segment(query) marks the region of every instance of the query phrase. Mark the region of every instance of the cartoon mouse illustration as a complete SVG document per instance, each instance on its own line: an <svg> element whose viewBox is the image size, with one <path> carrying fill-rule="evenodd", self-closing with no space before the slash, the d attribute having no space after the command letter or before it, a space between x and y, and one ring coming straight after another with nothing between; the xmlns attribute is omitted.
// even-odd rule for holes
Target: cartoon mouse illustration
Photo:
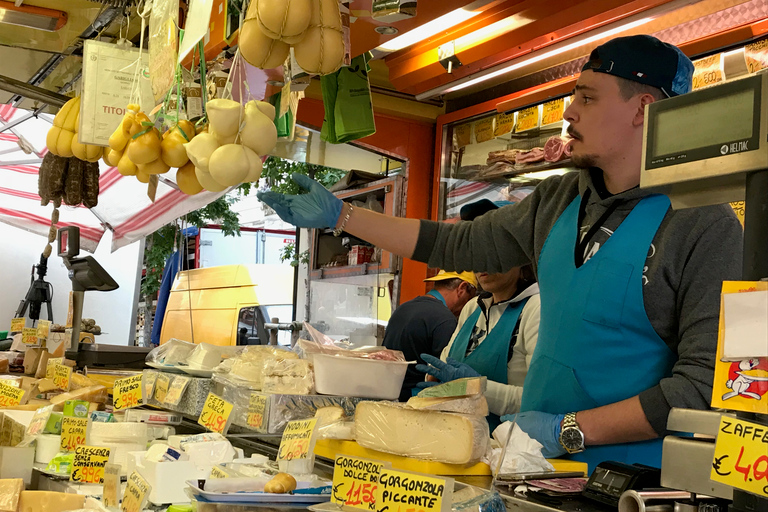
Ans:
<svg viewBox="0 0 768 512"><path fill-rule="evenodd" d="M723 395L722 400L726 400L740 395L760 400L761 396L758 394L753 392L747 391L750 386L755 380L740 374L739 376L726 382L726 387L732 390L732 391ZM744 359L739 364L739 369L741 372L750 370L758 366L760 360L756 359Z"/></svg>

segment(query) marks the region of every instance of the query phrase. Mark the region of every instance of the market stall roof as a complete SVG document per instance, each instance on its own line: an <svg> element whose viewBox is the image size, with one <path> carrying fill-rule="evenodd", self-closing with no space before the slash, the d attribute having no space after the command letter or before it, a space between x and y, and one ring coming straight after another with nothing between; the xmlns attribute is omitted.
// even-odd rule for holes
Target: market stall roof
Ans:
<svg viewBox="0 0 768 512"><path fill-rule="evenodd" d="M113 231L112 251L125 246L153 232L165 224L211 202L227 192L214 193L205 191L190 197L175 187L175 168L162 176L153 203L147 195L147 185L141 183L134 177L123 177L116 168L107 166L100 160L99 203L95 208L61 206L59 227L76 226L81 229L81 248L93 253L106 229ZM41 206L38 191L38 173L40 164L47 150L45 143L46 134L51 125L48 117L32 117L9 129L3 129L7 125L28 115L28 111L0 104L0 221L48 237L53 205ZM41 251L45 245L41 240Z"/></svg>

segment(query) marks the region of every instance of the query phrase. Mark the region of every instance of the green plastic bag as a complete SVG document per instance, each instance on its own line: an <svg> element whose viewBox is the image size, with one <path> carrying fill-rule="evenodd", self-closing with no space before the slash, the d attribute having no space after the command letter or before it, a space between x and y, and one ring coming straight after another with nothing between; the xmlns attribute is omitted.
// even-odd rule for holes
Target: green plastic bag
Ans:
<svg viewBox="0 0 768 512"><path fill-rule="evenodd" d="M321 77L321 82L325 111L325 116L321 133L321 138L332 143L344 143L366 137L376 132L368 74L369 68L367 62L370 55L364 54L353 59L350 66L342 68L335 73Z"/></svg>

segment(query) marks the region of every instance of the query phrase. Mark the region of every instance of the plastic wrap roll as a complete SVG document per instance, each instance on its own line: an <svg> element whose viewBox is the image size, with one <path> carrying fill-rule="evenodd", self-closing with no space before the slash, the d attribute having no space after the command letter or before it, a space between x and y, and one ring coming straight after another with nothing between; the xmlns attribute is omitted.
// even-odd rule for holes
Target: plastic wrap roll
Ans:
<svg viewBox="0 0 768 512"><path fill-rule="evenodd" d="M44 434L37 436L35 459L36 463L48 464L53 457L59 452L61 441L61 436L52 434Z"/></svg>

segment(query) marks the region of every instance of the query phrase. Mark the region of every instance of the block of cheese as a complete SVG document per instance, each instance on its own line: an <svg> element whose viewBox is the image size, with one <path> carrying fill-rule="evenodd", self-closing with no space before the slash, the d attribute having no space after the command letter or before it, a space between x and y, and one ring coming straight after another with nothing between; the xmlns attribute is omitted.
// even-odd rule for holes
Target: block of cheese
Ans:
<svg viewBox="0 0 768 512"><path fill-rule="evenodd" d="M37 367L34 373L36 378L40 379L46 377L46 374L48 362L51 356L47 349L42 349L42 353L41 353Z"/></svg>
<svg viewBox="0 0 768 512"><path fill-rule="evenodd" d="M407 403L408 407L416 409L434 410L448 412L453 412L472 415L487 416L489 412L487 400L483 394L478 394L465 397L422 397L416 396L409 399Z"/></svg>
<svg viewBox="0 0 768 512"><path fill-rule="evenodd" d="M9 369L9 361L7 357L1 356L0 357L0 373L8 373Z"/></svg>
<svg viewBox="0 0 768 512"><path fill-rule="evenodd" d="M314 393L314 375L311 363L307 360L301 359L268 359L265 363L264 367L262 391L266 393L307 395Z"/></svg>
<svg viewBox="0 0 768 512"><path fill-rule="evenodd" d="M78 373L72 372L70 380L70 391L74 391L83 388L92 386L98 384L86 376Z"/></svg>
<svg viewBox="0 0 768 512"><path fill-rule="evenodd" d="M485 392L487 383L487 379L484 377L473 377L457 379L434 386L425 388L417 394L418 397L457 397L481 394Z"/></svg>
<svg viewBox="0 0 768 512"><path fill-rule="evenodd" d="M399 455L454 464L465 464L477 462L485 452L489 439L489 430L487 422L484 417L427 410L415 410L393 402L383 402L363 401L358 404L355 413L355 440L364 447Z"/></svg>
<svg viewBox="0 0 768 512"><path fill-rule="evenodd" d="M24 481L20 478L15 478L13 479L0 479L0 512L16 512L17 510L21 492L24 490Z"/></svg>
<svg viewBox="0 0 768 512"><path fill-rule="evenodd" d="M38 382L38 391L41 393L47 393L54 390L58 389L54 383L52 379L44 378Z"/></svg>
<svg viewBox="0 0 768 512"><path fill-rule="evenodd" d="M325 407L319 407L315 413L315 417L318 418L317 426L320 428L334 423L340 421L346 416L343 408L339 406L327 406Z"/></svg>
<svg viewBox="0 0 768 512"><path fill-rule="evenodd" d="M30 348L26 350L24 357L24 373L28 375L34 375L38 367L42 352L46 349L40 348Z"/></svg>
<svg viewBox="0 0 768 512"><path fill-rule="evenodd" d="M54 406L54 411L62 411L65 400L85 400L91 402L106 403L107 397L106 387L102 385L94 385L54 396L50 401Z"/></svg>
<svg viewBox="0 0 768 512"><path fill-rule="evenodd" d="M84 508L85 496L76 494L48 491L21 491L18 512L63 512L76 510Z"/></svg>

